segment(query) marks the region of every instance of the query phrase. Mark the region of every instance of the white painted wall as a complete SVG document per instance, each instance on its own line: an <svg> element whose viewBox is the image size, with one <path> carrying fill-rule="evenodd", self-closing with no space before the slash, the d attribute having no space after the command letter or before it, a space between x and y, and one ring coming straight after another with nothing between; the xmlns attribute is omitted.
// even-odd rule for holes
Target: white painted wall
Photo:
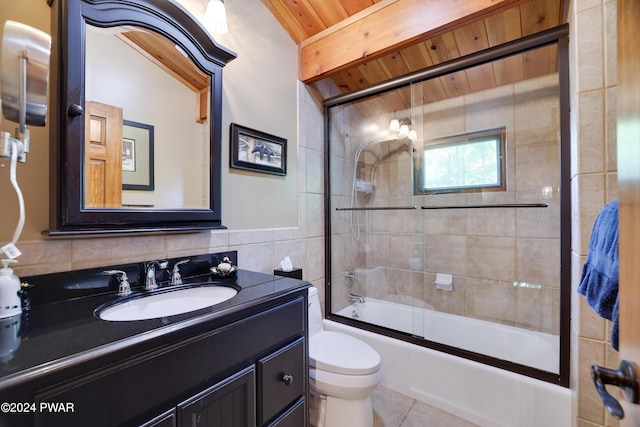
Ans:
<svg viewBox="0 0 640 427"><path fill-rule="evenodd" d="M222 152L223 165L222 172L223 198L222 223L231 229L298 227L297 173L298 163L298 139L297 46L273 16L259 0L226 0L225 4L228 17L229 33L214 37L216 42L237 53L238 57L227 65L223 71ZM231 169L229 165L229 125L235 123L287 139L287 176L281 176Z"/></svg>

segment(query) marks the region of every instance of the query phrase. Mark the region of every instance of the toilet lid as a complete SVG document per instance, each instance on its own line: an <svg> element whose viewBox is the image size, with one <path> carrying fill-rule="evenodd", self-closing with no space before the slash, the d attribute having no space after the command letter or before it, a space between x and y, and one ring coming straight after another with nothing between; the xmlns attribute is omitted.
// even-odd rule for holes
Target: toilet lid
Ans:
<svg viewBox="0 0 640 427"><path fill-rule="evenodd" d="M364 342L360 340L345 334L331 331L322 331L312 336L309 341L309 361L312 368L334 373L348 375L364 375L373 373L379 370L381 361L379 354L370 346Z"/></svg>

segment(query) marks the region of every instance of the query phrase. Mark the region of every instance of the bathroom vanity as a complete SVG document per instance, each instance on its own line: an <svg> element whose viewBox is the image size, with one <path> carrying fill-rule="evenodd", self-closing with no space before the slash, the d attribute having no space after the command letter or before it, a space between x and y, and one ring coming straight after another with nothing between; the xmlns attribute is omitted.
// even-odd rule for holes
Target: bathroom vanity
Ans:
<svg viewBox="0 0 640 427"><path fill-rule="evenodd" d="M0 425L23 426L120 426L133 425L156 426L308 426L308 379L307 282L239 269L233 278L219 279L208 272L209 266L216 265L222 254L193 256L184 266L184 284L179 286L164 283L165 270L157 271L159 289L152 291L143 291L144 263L107 267L127 272L133 291L132 297L116 296L118 280L97 269L22 278L30 283L31 309L18 319L4 319L0 353L5 356L0 362ZM132 321L106 321L99 318L101 308L127 298L137 298L160 292L172 291L180 287L223 286L236 288L238 295L213 306L167 317ZM234 264L236 254L230 253Z"/></svg>

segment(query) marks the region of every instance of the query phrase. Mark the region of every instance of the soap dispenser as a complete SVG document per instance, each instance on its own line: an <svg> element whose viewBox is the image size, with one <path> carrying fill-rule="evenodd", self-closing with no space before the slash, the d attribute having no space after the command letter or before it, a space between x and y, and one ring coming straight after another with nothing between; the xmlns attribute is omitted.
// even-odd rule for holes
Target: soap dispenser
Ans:
<svg viewBox="0 0 640 427"><path fill-rule="evenodd" d="M13 274L13 270L8 266L12 263L17 263L17 260L6 259L2 259L3 268L0 269L0 319L17 315L21 313L21 300L19 295L20 287L20 280L17 276Z"/></svg>

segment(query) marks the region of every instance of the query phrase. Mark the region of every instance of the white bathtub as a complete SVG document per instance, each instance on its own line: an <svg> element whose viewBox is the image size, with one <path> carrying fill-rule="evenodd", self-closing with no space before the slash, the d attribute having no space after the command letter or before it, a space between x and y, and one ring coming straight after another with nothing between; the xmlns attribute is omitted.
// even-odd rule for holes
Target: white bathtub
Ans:
<svg viewBox="0 0 640 427"><path fill-rule="evenodd" d="M509 326L467 317L438 312L433 310L416 308L406 305L366 297L366 304L351 304L336 314L423 337L432 341L490 356L555 373L559 372L559 336Z"/></svg>
<svg viewBox="0 0 640 427"><path fill-rule="evenodd" d="M571 426L571 391L563 387L423 347L331 321L325 320L325 329L340 331L359 338L373 346L381 354L383 367L383 386L483 426L526 427L551 426L558 427ZM461 348L458 341L481 343L495 338L483 338L487 332L477 330L483 326L502 326L486 322L449 315L426 310L416 316L425 320L421 323L426 333L437 331L439 339L451 336L457 340L451 344ZM352 317L354 308L363 321L372 311L381 310L380 319L389 319L386 327L411 332L416 310L408 306L367 298L365 304L354 304L341 311L342 316ZM522 345L512 341L524 338L516 334L507 338L506 345L510 348L518 348ZM516 328L500 327L488 334L523 332ZM536 346L528 346L521 356L525 358ZM463 321L455 325L448 325L444 320ZM540 346L554 345L542 339ZM480 352L491 352L493 347L489 346Z"/></svg>

